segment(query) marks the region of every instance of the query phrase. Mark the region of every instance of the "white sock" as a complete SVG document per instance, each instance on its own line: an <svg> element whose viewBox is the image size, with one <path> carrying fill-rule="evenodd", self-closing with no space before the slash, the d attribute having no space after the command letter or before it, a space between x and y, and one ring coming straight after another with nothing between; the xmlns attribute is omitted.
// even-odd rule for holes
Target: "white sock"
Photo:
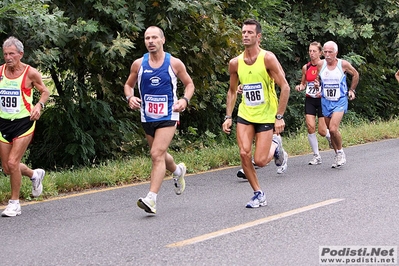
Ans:
<svg viewBox="0 0 399 266"><path fill-rule="evenodd" d="M341 150L337 150L337 153L344 153L343 149L339 149Z"/></svg>
<svg viewBox="0 0 399 266"><path fill-rule="evenodd" d="M311 134L308 134L308 139L313 152L313 154L314 154L318 155L319 153L318 142L317 137L315 133Z"/></svg>
<svg viewBox="0 0 399 266"><path fill-rule="evenodd" d="M10 200L10 203L15 204L19 204L19 199L17 200Z"/></svg>
<svg viewBox="0 0 399 266"><path fill-rule="evenodd" d="M325 132L327 132L325 137L328 139L330 139L331 138L329 130L327 128L327 131Z"/></svg>
<svg viewBox="0 0 399 266"><path fill-rule="evenodd" d="M176 168L176 169L173 173L174 176L180 176L182 174L182 170L178 164Z"/></svg>
<svg viewBox="0 0 399 266"><path fill-rule="evenodd" d="M152 192L150 191L147 195L147 197L154 200L155 202L157 198L157 193Z"/></svg>

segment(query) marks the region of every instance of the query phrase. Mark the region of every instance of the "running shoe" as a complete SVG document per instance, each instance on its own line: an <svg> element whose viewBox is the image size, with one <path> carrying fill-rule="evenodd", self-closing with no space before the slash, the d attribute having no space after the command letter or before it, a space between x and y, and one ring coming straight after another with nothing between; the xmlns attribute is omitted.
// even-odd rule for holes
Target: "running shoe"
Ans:
<svg viewBox="0 0 399 266"><path fill-rule="evenodd" d="M137 202L137 206L142 209L146 212L149 213L156 214L156 203L152 198L146 197L144 198L139 198Z"/></svg>
<svg viewBox="0 0 399 266"><path fill-rule="evenodd" d="M241 169L237 172L237 176L238 178L247 179L243 169ZM254 161L254 159L252 159L252 163L255 169L258 169L262 167L257 166Z"/></svg>
<svg viewBox="0 0 399 266"><path fill-rule="evenodd" d="M276 149L274 154L275 164L277 166L281 166L283 163L285 159L284 157L286 153L285 152L282 145L282 139L280 135L273 134L273 137L272 141L278 145Z"/></svg>
<svg viewBox="0 0 399 266"><path fill-rule="evenodd" d="M320 155L318 154L314 154L312 160L310 160L308 164L311 165L318 165L322 163L322 160Z"/></svg>
<svg viewBox="0 0 399 266"><path fill-rule="evenodd" d="M335 161L332 165L332 168L338 168L344 165L345 163L346 165L346 157L344 152L337 152L334 158L334 162Z"/></svg>
<svg viewBox="0 0 399 266"><path fill-rule="evenodd" d="M334 163L332 164L332 168L337 168L337 153L334 157Z"/></svg>
<svg viewBox="0 0 399 266"><path fill-rule="evenodd" d="M281 174L285 173L288 167L288 155L284 150L284 159L282 164L281 167L280 166L277 170L277 174Z"/></svg>
<svg viewBox="0 0 399 266"><path fill-rule="evenodd" d="M254 195L248 203L247 202L246 208L257 208L261 206L266 206L267 204L266 197L264 193L265 192L260 191L256 191L255 190Z"/></svg>
<svg viewBox="0 0 399 266"><path fill-rule="evenodd" d="M6 208L2 213L1 216L6 217L14 217L20 215L21 215L21 207L19 203L13 203L10 199L9 202Z"/></svg>
<svg viewBox="0 0 399 266"><path fill-rule="evenodd" d="M185 179L184 179L187 169L184 163L180 163L176 166L181 168L181 175L179 176L173 176L174 184L175 188L174 188L176 195L180 195L184 192L185 188Z"/></svg>
<svg viewBox="0 0 399 266"><path fill-rule="evenodd" d="M337 162L336 160L337 167L344 166L342 165L346 164L346 157L344 152L343 151L341 152L337 152Z"/></svg>
<svg viewBox="0 0 399 266"><path fill-rule="evenodd" d="M41 194L43 190L43 187L42 182L44 178L45 174L45 171L42 169L36 169L33 171L37 173L35 179L31 179L32 183L32 193L33 197L39 197Z"/></svg>
<svg viewBox="0 0 399 266"><path fill-rule="evenodd" d="M243 169L239 169L241 170L238 170L237 175L238 178L247 179Z"/></svg>

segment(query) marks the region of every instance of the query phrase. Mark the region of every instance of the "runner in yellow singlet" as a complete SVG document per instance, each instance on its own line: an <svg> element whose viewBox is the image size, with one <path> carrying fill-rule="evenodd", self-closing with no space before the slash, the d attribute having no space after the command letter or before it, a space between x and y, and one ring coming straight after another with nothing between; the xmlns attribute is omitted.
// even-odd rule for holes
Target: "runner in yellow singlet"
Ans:
<svg viewBox="0 0 399 266"><path fill-rule="evenodd" d="M225 133L229 134L231 131L233 110L237 99L237 87L239 83L242 84L242 100L239 106L237 121L237 140L240 151L241 163L246 176L254 192L254 195L245 207L250 208L255 208L267 205L266 197L260 186L254 166L252 162L252 144L255 139L255 148L253 160L257 166L262 167L268 164L274 157L276 165L281 166L286 165L288 156L282 147L282 141L279 135L284 130L285 124L283 117L288 101L290 90L288 83L285 78L285 74L279 62L276 57L272 52L261 49L259 45L261 38L261 26L259 22L253 19L248 19L243 23L242 32L242 38L245 49L242 54L229 61L230 85L227 95L225 121L222 126ZM277 99L274 84L277 84L281 90L279 99Z"/></svg>
<svg viewBox="0 0 399 266"><path fill-rule="evenodd" d="M21 61L24 53L23 43L14 37L9 37L3 44L3 53L5 64L0 65L0 157L4 174L10 175L11 191L11 197L6 208L2 213L2 216L10 217L20 215L21 209L19 202L19 196L21 185L22 175L27 176L32 180L32 193L35 198L41 195L43 187L42 183L45 173L44 169L31 169L21 162L23 156L32 139L35 128L35 123L40 117L42 109L49 96L49 91L43 83L41 75L37 70ZM33 88L36 88L41 94L39 102L33 105Z"/></svg>

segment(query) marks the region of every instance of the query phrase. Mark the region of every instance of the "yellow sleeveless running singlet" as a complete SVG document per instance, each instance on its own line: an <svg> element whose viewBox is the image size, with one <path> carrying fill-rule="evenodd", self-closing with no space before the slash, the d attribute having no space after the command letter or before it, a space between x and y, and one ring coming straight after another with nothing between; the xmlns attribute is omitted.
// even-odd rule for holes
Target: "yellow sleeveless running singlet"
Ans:
<svg viewBox="0 0 399 266"><path fill-rule="evenodd" d="M28 71L30 67L29 65L26 66L24 72L18 77L14 79L7 78L5 74L5 70L6 66L4 64L1 69L0 78L0 116L1 118L10 120L23 118L29 116L32 108L32 103L33 93L32 88L25 88L25 82Z"/></svg>
<svg viewBox="0 0 399 266"><path fill-rule="evenodd" d="M244 52L238 56L238 75L240 83L243 87L242 99L238 109L238 116L252 123L275 123L275 116L277 112L278 102L276 93L274 80L268 74L264 63L264 59L266 52L262 48L254 64L252 65L247 65L244 61Z"/></svg>

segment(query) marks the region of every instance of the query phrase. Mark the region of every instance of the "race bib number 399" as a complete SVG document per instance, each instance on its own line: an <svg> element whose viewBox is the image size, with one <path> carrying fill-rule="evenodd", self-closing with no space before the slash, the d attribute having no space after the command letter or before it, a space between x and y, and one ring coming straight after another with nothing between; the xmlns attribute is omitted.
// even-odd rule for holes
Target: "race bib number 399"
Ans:
<svg viewBox="0 0 399 266"><path fill-rule="evenodd" d="M20 90L13 90L1 89L0 92L1 110L6 113L19 113L20 111L20 101L21 99L20 94Z"/></svg>
<svg viewBox="0 0 399 266"><path fill-rule="evenodd" d="M245 100L245 104L249 106L256 106L265 103L265 98L262 83L255 83L253 84L244 84L243 87L243 96Z"/></svg>
<svg viewBox="0 0 399 266"><path fill-rule="evenodd" d="M168 114L168 99L167 95L149 95L147 93L144 97L145 101L145 114L150 117L154 118L158 118L169 115Z"/></svg>

